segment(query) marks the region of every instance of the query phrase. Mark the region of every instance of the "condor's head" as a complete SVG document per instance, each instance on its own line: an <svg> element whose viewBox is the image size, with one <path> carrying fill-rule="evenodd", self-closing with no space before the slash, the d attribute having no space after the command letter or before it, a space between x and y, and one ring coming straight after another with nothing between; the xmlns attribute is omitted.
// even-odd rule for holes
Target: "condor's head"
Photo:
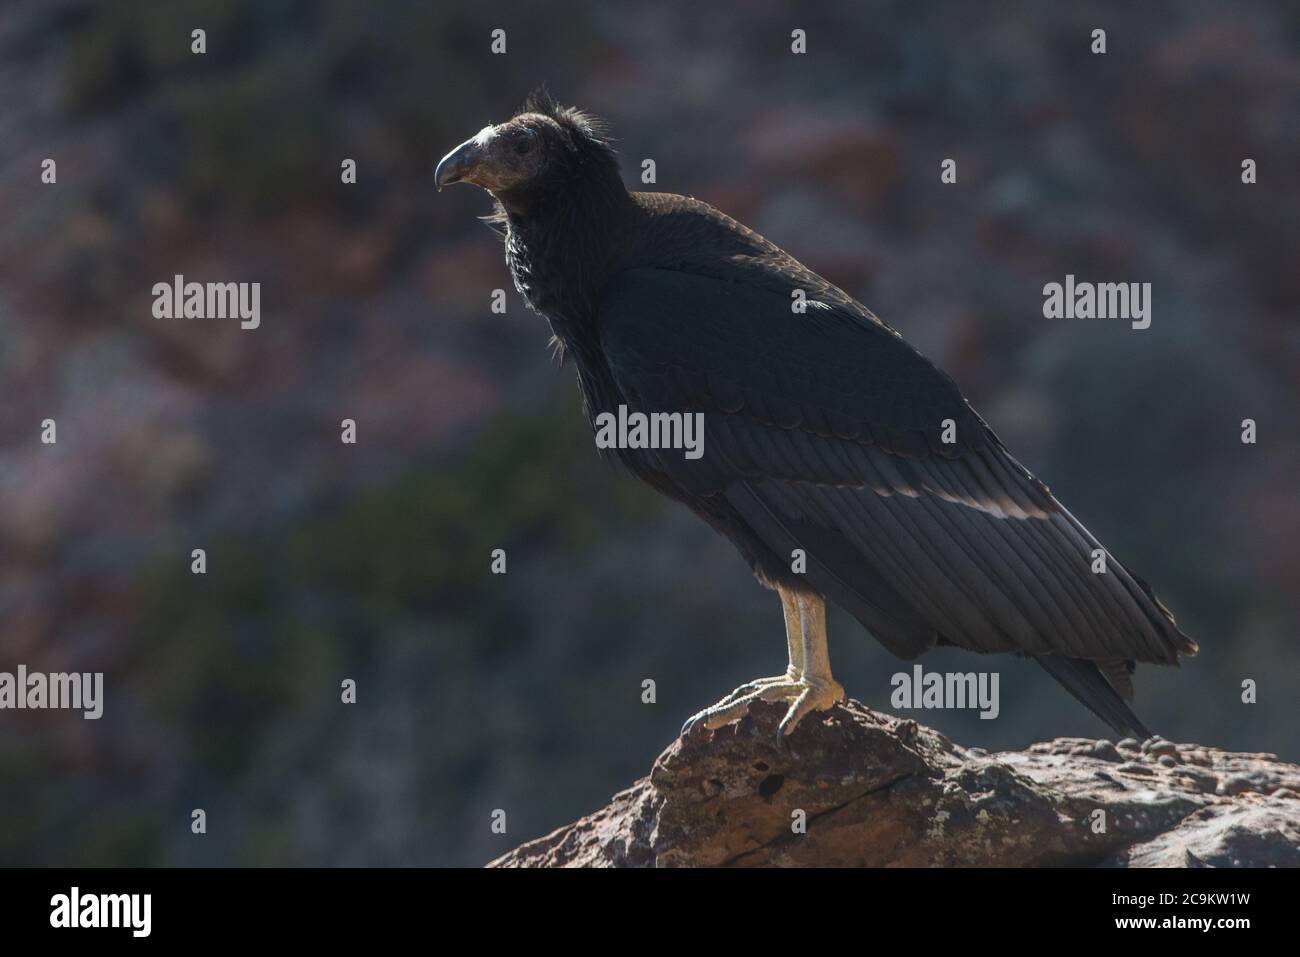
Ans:
<svg viewBox="0 0 1300 957"><path fill-rule="evenodd" d="M487 127L446 154L435 168L435 183L438 189L456 182L471 183L489 192L509 214L525 214L574 200L576 191L598 194L614 190L623 191L615 156L597 120L575 109L557 105L544 90L531 94L520 111L511 120Z"/></svg>

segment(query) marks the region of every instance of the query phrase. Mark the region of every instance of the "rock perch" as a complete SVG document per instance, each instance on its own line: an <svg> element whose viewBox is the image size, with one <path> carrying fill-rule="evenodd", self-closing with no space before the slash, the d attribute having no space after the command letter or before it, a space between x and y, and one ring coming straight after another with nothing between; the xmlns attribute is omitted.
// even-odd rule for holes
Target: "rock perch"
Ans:
<svg viewBox="0 0 1300 957"><path fill-rule="evenodd" d="M808 866L993 866L1244 867L1300 866L1300 768L1269 754L1231 753L1202 745L1067 738L1032 745L1024 751L992 753L956 745L932 729L848 701L800 725L781 748L775 731L785 708L757 701L738 723L678 739L657 759L649 775L615 796L608 806L491 861L491 867Z"/></svg>

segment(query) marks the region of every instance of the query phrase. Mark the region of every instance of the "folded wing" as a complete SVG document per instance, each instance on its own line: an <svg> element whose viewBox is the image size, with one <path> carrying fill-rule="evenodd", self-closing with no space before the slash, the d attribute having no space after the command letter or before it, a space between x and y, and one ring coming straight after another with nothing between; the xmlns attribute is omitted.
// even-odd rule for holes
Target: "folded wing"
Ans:
<svg viewBox="0 0 1300 957"><path fill-rule="evenodd" d="M1104 574L1092 571L1098 542L1002 445L949 378L857 303L828 286L798 314L790 306L801 277L768 273L754 283L752 264L741 278L653 268L627 270L610 283L599 309L600 341L621 394L642 411L702 412L705 416L704 458L693 462L674 452L643 451L649 465L698 496L721 496L771 549L780 554L806 549L810 584L850 611L891 651L909 658L940 642L983 652L1010 652L1093 661L1118 692L1131 694L1128 661L1176 664L1178 655L1196 650L1146 584L1108 555Z"/></svg>

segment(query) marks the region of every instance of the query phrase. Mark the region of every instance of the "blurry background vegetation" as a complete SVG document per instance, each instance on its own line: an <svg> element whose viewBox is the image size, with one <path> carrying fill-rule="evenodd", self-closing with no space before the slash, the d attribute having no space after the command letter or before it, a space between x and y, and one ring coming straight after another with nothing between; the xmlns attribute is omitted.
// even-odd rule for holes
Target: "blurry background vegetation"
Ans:
<svg viewBox="0 0 1300 957"><path fill-rule="evenodd" d="M546 329L512 291L498 241L476 221L489 202L470 188L434 195L430 173L442 152L513 109L536 83L610 120L631 182L644 156L656 158L660 189L697 195L749 223L864 301L954 375L1005 441L1117 555L1150 580L1204 650L1178 672L1142 668L1137 710L1167 737L1299 758L1300 452L1296 426L1300 289L1300 11L1285 3L1018 4L867 2L694 5L684 18L661 4L517 4L256 0L150 3L43 0L0 8L0 536L0 670L104 670L105 716L0 712L0 864L477 864L593 809L644 772L686 716L746 679L784 665L780 613L723 539L596 457L570 373L549 360ZM1106 730L1035 669L1013 660L933 653L926 668L1001 670L1002 717L913 712L966 744L995 748ZM1153 282L1153 327L1043 320L1041 286L1070 272L1082 279ZM262 328L153 320L150 288L173 277L262 282ZM844 615L831 615L835 672L854 697L886 709L895 662ZM957 157L959 185L940 186L939 163ZM58 420L58 446L38 443L42 418ZM58 160L58 186L39 185L40 161ZM494 547L507 549L508 575L487 574ZM359 444L340 444L339 420L357 419ZM1244 417L1259 420L1259 445L1239 443ZM208 811L208 836L189 834L192 808ZM1242 678L1259 681L1259 704L1239 703ZM488 312L495 287L509 289L508 315ZM1239 183L1245 156L1258 160L1259 185ZM508 55L489 55L489 33L507 30ZM208 575L189 574L194 547L208 550ZM793 28L808 31L808 55L788 52ZM1096 26L1108 29L1108 54L1088 53ZM508 835L489 833L492 809L508 811ZM342 158L358 161L357 185L339 183ZM358 704L339 704L342 679L358 681ZM193 28L207 30L208 54L189 53ZM658 703L639 702L643 679L657 681Z"/></svg>

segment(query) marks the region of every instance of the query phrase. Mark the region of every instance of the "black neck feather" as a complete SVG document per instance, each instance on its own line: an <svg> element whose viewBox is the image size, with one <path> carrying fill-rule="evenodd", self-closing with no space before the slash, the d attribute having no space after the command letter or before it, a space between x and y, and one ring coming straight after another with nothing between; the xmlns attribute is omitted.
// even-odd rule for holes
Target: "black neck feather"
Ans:
<svg viewBox="0 0 1300 957"><path fill-rule="evenodd" d="M594 340L594 311L602 286L619 254L636 209L620 177L616 159L607 146L597 141L581 141L572 159L545 182L525 191L500 196L497 219L506 225L506 255L516 286L530 306L549 320L561 354L582 350L589 340Z"/></svg>

